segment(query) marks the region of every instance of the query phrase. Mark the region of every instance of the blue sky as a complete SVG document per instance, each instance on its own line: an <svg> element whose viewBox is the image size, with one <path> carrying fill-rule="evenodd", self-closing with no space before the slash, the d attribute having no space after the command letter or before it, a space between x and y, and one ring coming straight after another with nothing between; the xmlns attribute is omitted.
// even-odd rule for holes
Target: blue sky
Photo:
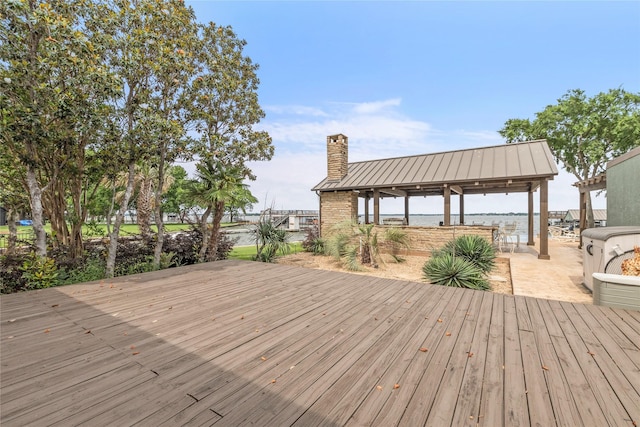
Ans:
<svg viewBox="0 0 640 427"><path fill-rule="evenodd" d="M276 150L273 160L251 164L258 180L250 183L252 193L260 200L254 211L273 205L279 209L318 209L318 197L309 190L326 176L326 135L342 133L349 137L349 161L357 161L503 144L497 132L508 118L530 118L571 89L582 88L589 96L618 86L632 92L640 92L640 2L485 2L289 1L187 1L200 21L232 26L238 37L248 41L244 53L259 65L259 99L267 117L257 126L271 134ZM524 212L527 208L527 194L472 196L465 198L465 212ZM578 208L578 191L570 185L577 180L559 167L560 175L549 185L551 211ZM443 198L411 199L411 213L443 213ZM384 199L381 203L382 213L402 213L402 200ZM594 208L606 208L606 198L594 197Z"/></svg>

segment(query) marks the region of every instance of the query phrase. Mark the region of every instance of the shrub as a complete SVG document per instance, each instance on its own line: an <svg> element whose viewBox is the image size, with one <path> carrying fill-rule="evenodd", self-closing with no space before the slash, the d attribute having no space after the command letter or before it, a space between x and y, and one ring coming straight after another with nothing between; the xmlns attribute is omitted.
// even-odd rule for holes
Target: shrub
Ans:
<svg viewBox="0 0 640 427"><path fill-rule="evenodd" d="M165 235L162 249L164 253L174 253L173 261L174 265L178 266L183 265L191 265L197 263L200 249L202 245L202 232L197 228L193 228L189 230Z"/></svg>
<svg viewBox="0 0 640 427"><path fill-rule="evenodd" d="M85 222L85 230L83 234L87 237L100 237L105 236L106 233L104 228L99 225L95 219L92 219L92 220Z"/></svg>
<svg viewBox="0 0 640 427"><path fill-rule="evenodd" d="M325 243L324 239L320 238L319 233L319 229L317 225L306 229L305 238L302 243L302 247L308 252L311 252L315 255L325 254Z"/></svg>
<svg viewBox="0 0 640 427"><path fill-rule="evenodd" d="M377 267L377 260L379 256L379 246L377 232L374 231L374 224L358 224L347 221L338 224L333 228L334 232L326 242L325 247L325 253L329 254L342 263L344 267L349 270L356 271L361 270L361 265L367 264L373 267Z"/></svg>
<svg viewBox="0 0 640 427"><path fill-rule="evenodd" d="M219 235L217 254L217 260L223 260L227 259L234 246L238 239L231 239L228 233L222 231Z"/></svg>
<svg viewBox="0 0 640 427"><path fill-rule="evenodd" d="M474 264L484 273L488 273L494 268L496 255L493 246L483 237L475 235L462 235L452 241L447 242L443 248L439 252L449 253L459 257L463 257Z"/></svg>
<svg viewBox="0 0 640 427"><path fill-rule="evenodd" d="M153 252L153 246L152 242L145 241L137 236L133 238L124 239L118 243L115 266L114 276L121 276L149 271L152 266L152 262Z"/></svg>
<svg viewBox="0 0 640 427"><path fill-rule="evenodd" d="M11 293L25 290L27 281L22 277L24 273L20 270L26 258L26 254L18 253L13 254L8 254L0 257L0 293Z"/></svg>
<svg viewBox="0 0 640 427"><path fill-rule="evenodd" d="M255 260L263 262L272 262L277 253L286 254L290 252L290 245L288 241L289 237L286 230L276 228L269 219L263 218L255 225L252 231L256 247L256 253Z"/></svg>
<svg viewBox="0 0 640 427"><path fill-rule="evenodd" d="M25 290L92 281L104 278L107 250L103 239L85 240L85 253L80 257L72 258L67 247L61 246L49 250L50 258L40 259L31 254L21 252L0 256L0 293L11 293ZM118 246L115 274L117 276L146 272L154 270L153 259L155 241L144 241L140 236L132 236L122 239ZM165 235L160 264L161 269L182 265L198 263L198 254L202 244L202 234L197 228L187 231ZM219 234L218 259L227 259L236 241L223 232Z"/></svg>
<svg viewBox="0 0 640 427"><path fill-rule="evenodd" d="M385 232L385 244L390 247L391 255L396 262L404 262L404 260L398 253L402 248L407 249L409 248L409 239L407 233L400 229L396 228L388 228Z"/></svg>
<svg viewBox="0 0 640 427"><path fill-rule="evenodd" d="M463 257L457 257L449 253L441 253L432 257L424 264L423 269L424 277L433 284L455 287L483 290L489 289L489 283L484 277L483 273L475 264Z"/></svg>
<svg viewBox="0 0 640 427"><path fill-rule="evenodd" d="M22 271L22 278L26 280L25 287L27 289L42 289L57 285L58 270L54 259L47 257L39 257L33 251L24 261L20 271Z"/></svg>
<svg viewBox="0 0 640 427"><path fill-rule="evenodd" d="M106 268L104 260L97 257L91 257L89 258L85 258L83 264L79 265L74 268L64 270L60 272L59 280L59 284L63 285L87 282L103 279L105 276L105 272Z"/></svg>

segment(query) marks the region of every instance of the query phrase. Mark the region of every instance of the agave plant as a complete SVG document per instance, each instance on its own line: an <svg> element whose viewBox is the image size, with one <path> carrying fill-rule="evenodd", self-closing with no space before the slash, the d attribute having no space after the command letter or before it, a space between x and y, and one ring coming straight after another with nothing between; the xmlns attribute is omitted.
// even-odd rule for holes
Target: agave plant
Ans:
<svg viewBox="0 0 640 427"><path fill-rule="evenodd" d="M267 218L263 218L257 223L252 231L254 240L256 244L256 254L255 259L264 262L272 262L278 252L284 255L290 252L290 245L288 241L289 237L285 229L279 229Z"/></svg>
<svg viewBox="0 0 640 427"><path fill-rule="evenodd" d="M482 290L486 290L490 287L488 282L484 277L483 271L472 262L463 257L455 256L450 253L440 253L428 260L423 267L423 273L425 278L433 284L447 286Z"/></svg>
<svg viewBox="0 0 640 427"><path fill-rule="evenodd" d="M457 257L463 257L474 264L484 273L488 273L494 268L496 255L493 246L483 237L475 235L463 235L447 243L438 253L446 253L453 254Z"/></svg>

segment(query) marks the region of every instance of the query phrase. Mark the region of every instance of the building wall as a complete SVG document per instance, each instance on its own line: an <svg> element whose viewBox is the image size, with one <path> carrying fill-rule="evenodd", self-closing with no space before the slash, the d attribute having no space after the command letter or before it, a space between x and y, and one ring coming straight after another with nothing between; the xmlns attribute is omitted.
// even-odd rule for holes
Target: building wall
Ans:
<svg viewBox="0 0 640 427"><path fill-rule="evenodd" d="M378 239L384 252L389 250L384 241L384 234L386 229L391 228L399 228L407 234L409 239L409 250L401 250L400 254L429 256L434 249L439 249L449 241L462 235L478 235L486 238L489 242L493 242L493 227L468 226L428 227L406 226L397 227L391 226L376 226L375 230L378 234Z"/></svg>
<svg viewBox="0 0 640 427"><path fill-rule="evenodd" d="M606 172L607 188L607 226L640 226L640 147L608 163Z"/></svg>
<svg viewBox="0 0 640 427"><path fill-rule="evenodd" d="M351 191L340 191L338 192L322 192L320 196L320 230L321 236L326 237L331 234L332 229L334 225L342 223L346 221L356 221L358 217L358 194Z"/></svg>

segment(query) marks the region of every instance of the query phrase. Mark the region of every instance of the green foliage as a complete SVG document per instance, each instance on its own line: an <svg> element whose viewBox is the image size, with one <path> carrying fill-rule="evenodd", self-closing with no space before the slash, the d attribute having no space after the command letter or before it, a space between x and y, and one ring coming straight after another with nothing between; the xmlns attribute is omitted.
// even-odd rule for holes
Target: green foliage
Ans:
<svg viewBox="0 0 640 427"><path fill-rule="evenodd" d="M326 253L334 258L339 261L342 257L347 251L350 244L351 236L344 232L336 232L326 241L325 248L325 253Z"/></svg>
<svg viewBox="0 0 640 427"><path fill-rule="evenodd" d="M546 139L556 160L564 165L565 169L579 180L586 180L604 172L608 161L640 145L640 93L632 93L619 89L612 89L607 92L602 92L590 98L580 88L569 91L554 104L537 113L534 120L524 119L508 119L499 133L510 143L538 139ZM588 191L587 193L587 218L589 227L593 227L593 215Z"/></svg>
<svg viewBox="0 0 640 427"><path fill-rule="evenodd" d="M400 229L395 227L386 229L384 238L386 245L390 246L391 251L391 255L397 263L406 261L398 254L401 249L409 249L409 239L407 233Z"/></svg>
<svg viewBox="0 0 640 427"><path fill-rule="evenodd" d="M361 224L357 226L356 238L358 238L360 246L360 255L362 264L368 264L377 267L376 259L379 257L379 249L377 236L377 232L373 231L376 224Z"/></svg>
<svg viewBox="0 0 640 427"><path fill-rule="evenodd" d="M84 233L87 237L91 237L96 236L100 237L105 235L105 229L98 224L96 220L92 220L85 223Z"/></svg>
<svg viewBox="0 0 640 427"><path fill-rule="evenodd" d="M379 256L379 246L377 232L374 231L375 224L360 224L349 222L344 222L334 226L334 232L325 243L325 252L341 262L349 270L356 271L361 269L360 264L377 267L377 260Z"/></svg>
<svg viewBox="0 0 640 427"><path fill-rule="evenodd" d="M26 257L24 254L15 253L13 254L7 254L0 257L0 293L11 293L20 291L26 289L26 281L22 276L23 274L21 269Z"/></svg>
<svg viewBox="0 0 640 427"><path fill-rule="evenodd" d="M547 139L549 146L557 160L563 163L567 170L581 180L592 177L604 171L607 161L640 145L640 94L627 92L622 89L612 89L607 92L602 92L590 98L580 89L567 91L564 96L557 100L557 104L548 106L540 112L536 113L536 118L532 121L525 119L510 119L499 132L509 143L532 139Z"/></svg>
<svg viewBox="0 0 640 427"><path fill-rule="evenodd" d="M313 253L315 255L320 255L325 253L325 243L324 239L320 238L319 233L319 229L317 225L305 229L305 238L302 243L302 247L303 247L305 251Z"/></svg>
<svg viewBox="0 0 640 427"><path fill-rule="evenodd" d="M432 257L423 265L423 273L425 278L433 284L447 286L483 290L489 289L489 283L484 277L483 273L475 264L463 257L457 257L449 253L442 253L437 256Z"/></svg>
<svg viewBox="0 0 640 427"><path fill-rule="evenodd" d="M167 234L164 239L163 246L163 253L174 253L173 262L175 266L190 265L197 263L200 249L202 245L202 234L199 228L195 227L178 233Z"/></svg>
<svg viewBox="0 0 640 427"><path fill-rule="evenodd" d="M22 272L22 278L26 280L25 289L41 289L57 285L58 271L54 258L42 257L38 256L33 252L28 258L24 260L22 267L20 269Z"/></svg>
<svg viewBox="0 0 640 427"><path fill-rule="evenodd" d="M188 186L187 171L181 166L175 165L170 168L169 172L173 181L167 191L164 193L162 203L164 212L175 215L179 218L180 222L185 222L188 211L192 204L187 196Z"/></svg>
<svg viewBox="0 0 640 427"><path fill-rule="evenodd" d="M234 247L232 251L229 255L229 259L251 260L255 260L257 252L255 246L251 245L251 246Z"/></svg>
<svg viewBox="0 0 640 427"><path fill-rule="evenodd" d="M254 240L256 244L256 251L255 260L263 262L272 262L278 253L285 255L289 253L291 249L291 245L288 241L289 237L286 230L277 228L268 218L262 218L254 227L252 231Z"/></svg>
<svg viewBox="0 0 640 427"><path fill-rule="evenodd" d="M227 259L232 251L237 239L233 239L229 237L229 236L226 232L222 232L218 234L217 253L216 260L223 260Z"/></svg>
<svg viewBox="0 0 640 427"><path fill-rule="evenodd" d="M254 179L251 170L246 166L247 161L270 160L274 152L270 136L265 131L257 131L252 127L264 117L264 112L258 102L258 91L259 81L257 75L258 65L253 63L243 52L246 42L238 38L231 28L210 23L200 27L198 47L196 58L199 71L187 93L188 101L186 105L189 120L196 125L195 129L199 136L192 146L194 153L205 161L214 160L240 167L244 175Z"/></svg>
<svg viewBox="0 0 640 427"><path fill-rule="evenodd" d="M105 278L105 265L104 261L97 257L91 257L85 260L83 265L68 269L61 273L59 279L60 279L59 284L64 285L88 282L98 280Z"/></svg>
<svg viewBox="0 0 640 427"><path fill-rule="evenodd" d="M483 237L475 235L462 235L453 240L446 243L445 246L436 254L447 253L459 257L463 257L474 264L484 273L488 273L494 268L496 255L493 246Z"/></svg>
<svg viewBox="0 0 640 427"><path fill-rule="evenodd" d="M306 249L311 252L315 255L320 255L325 254L325 240L319 237L317 237L312 240Z"/></svg>

